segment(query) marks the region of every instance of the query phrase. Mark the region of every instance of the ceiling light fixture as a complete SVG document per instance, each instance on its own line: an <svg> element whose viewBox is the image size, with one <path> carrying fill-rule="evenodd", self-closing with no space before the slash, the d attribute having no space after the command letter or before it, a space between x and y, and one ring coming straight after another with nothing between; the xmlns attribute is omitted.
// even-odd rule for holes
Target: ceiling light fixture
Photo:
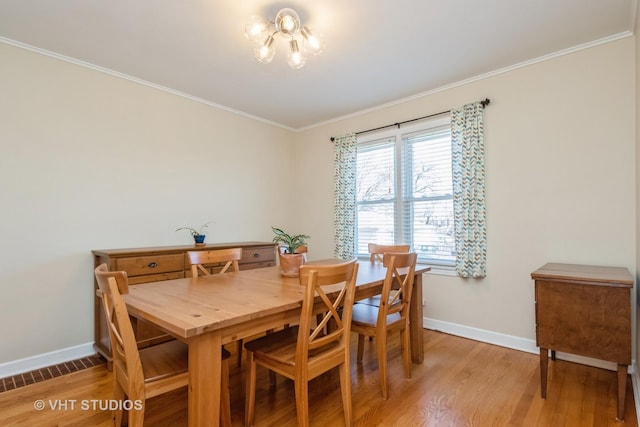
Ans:
<svg viewBox="0 0 640 427"><path fill-rule="evenodd" d="M320 37L314 35L307 26L302 26L298 15L293 9L283 8L277 14L274 22L259 16L253 16L245 26L245 34L248 39L255 44L254 55L260 62L269 63L273 60L275 53L274 41L276 34L289 39L288 65L294 69L298 69L304 66L306 62L305 52L316 56L323 51L324 44ZM299 38L302 38L302 49L299 44Z"/></svg>

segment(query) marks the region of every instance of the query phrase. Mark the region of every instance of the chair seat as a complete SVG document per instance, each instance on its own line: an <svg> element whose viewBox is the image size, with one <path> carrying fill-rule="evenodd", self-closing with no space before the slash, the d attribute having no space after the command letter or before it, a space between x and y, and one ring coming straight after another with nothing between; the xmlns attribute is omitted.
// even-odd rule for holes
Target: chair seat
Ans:
<svg viewBox="0 0 640 427"><path fill-rule="evenodd" d="M362 303L358 303L353 305L352 318L352 331L356 332L355 330L358 325L373 327L374 329L377 323L379 307ZM401 317L399 313L394 313L387 316L387 325L391 325L401 320Z"/></svg>
<svg viewBox="0 0 640 427"><path fill-rule="evenodd" d="M296 341L298 332L298 326L293 326L286 328L284 328L276 332L274 332L244 343L244 348L249 351L256 352L263 351L271 351L280 347Z"/></svg>
<svg viewBox="0 0 640 427"><path fill-rule="evenodd" d="M188 372L188 346L182 342L177 340L173 340L168 342L145 348L139 350L140 358L146 383L160 380L160 379L181 373ZM231 355L224 347L222 350L222 360L228 359Z"/></svg>
<svg viewBox="0 0 640 427"><path fill-rule="evenodd" d="M379 307L380 305L381 296L382 295L378 294L371 297L366 298L356 301L356 304L367 304L375 307ZM397 289L397 287L392 287L392 289Z"/></svg>
<svg viewBox="0 0 640 427"><path fill-rule="evenodd" d="M376 295L371 297L370 297L360 300L357 301L356 304L366 304L371 306L378 307L380 306L380 303L381 295Z"/></svg>
<svg viewBox="0 0 640 427"><path fill-rule="evenodd" d="M140 349L139 353L144 375L145 382L152 382L170 376L188 371L188 346L180 341L175 340L145 348Z"/></svg>
<svg viewBox="0 0 640 427"><path fill-rule="evenodd" d="M299 326L293 326L248 342L243 346L246 350L254 353L256 358L262 358L271 360L291 367L295 367L296 349ZM316 357L320 355L326 356L328 351L335 347L338 352L342 351L341 347L331 344L320 348L309 351L308 365L313 365Z"/></svg>

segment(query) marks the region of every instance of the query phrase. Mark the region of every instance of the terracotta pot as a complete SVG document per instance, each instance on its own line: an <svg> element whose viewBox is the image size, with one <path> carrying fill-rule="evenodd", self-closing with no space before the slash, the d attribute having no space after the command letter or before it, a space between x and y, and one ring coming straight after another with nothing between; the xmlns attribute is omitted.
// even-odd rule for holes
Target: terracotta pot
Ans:
<svg viewBox="0 0 640 427"><path fill-rule="evenodd" d="M306 261L306 253L297 253L291 254L283 253L279 253L280 269L281 275L287 277L299 277L299 269Z"/></svg>

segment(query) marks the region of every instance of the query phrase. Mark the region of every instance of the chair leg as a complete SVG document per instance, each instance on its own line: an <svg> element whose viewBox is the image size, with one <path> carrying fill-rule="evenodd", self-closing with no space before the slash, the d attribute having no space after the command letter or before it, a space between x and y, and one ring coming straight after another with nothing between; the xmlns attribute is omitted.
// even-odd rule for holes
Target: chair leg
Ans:
<svg viewBox="0 0 640 427"><path fill-rule="evenodd" d="M144 403L139 410L135 409L128 411L128 427L143 427L145 408L144 410Z"/></svg>
<svg viewBox="0 0 640 427"><path fill-rule="evenodd" d="M245 426L249 427L253 426L254 420L255 403L256 383L256 364L253 356L253 352L246 351L248 368L247 377L245 410Z"/></svg>
<svg viewBox="0 0 640 427"><path fill-rule="evenodd" d="M269 371L269 384L270 390L274 389L276 386L276 374L274 371L270 370Z"/></svg>
<svg viewBox="0 0 640 427"><path fill-rule="evenodd" d="M230 400L229 379L229 361L226 359L222 360L221 369L221 390L220 394L221 398L220 404L221 424L224 427L232 427L231 416Z"/></svg>
<svg viewBox="0 0 640 427"><path fill-rule="evenodd" d="M376 343L380 381L381 394L384 400L388 399L387 388L387 338L386 333L377 335Z"/></svg>
<svg viewBox="0 0 640 427"><path fill-rule="evenodd" d="M341 393L345 423L344 425L348 427L352 425L352 411L351 388L350 369L349 358L347 353L346 362L339 366Z"/></svg>
<svg viewBox="0 0 640 427"><path fill-rule="evenodd" d="M361 363L362 362L364 349L364 335L360 334L358 336L357 361L359 363Z"/></svg>
<svg viewBox="0 0 640 427"><path fill-rule="evenodd" d="M276 385L276 373L273 371L269 370L269 383L270 389L273 389ZM266 331L266 335L272 334L275 331L272 329L270 329ZM284 327L285 329L289 327L287 323Z"/></svg>
<svg viewBox="0 0 640 427"><path fill-rule="evenodd" d="M243 341L242 339L241 339L237 341L237 367L240 368L241 368L242 361Z"/></svg>
<svg viewBox="0 0 640 427"><path fill-rule="evenodd" d="M411 358L410 335L410 331L408 327L404 327L406 328L401 332L402 354L405 374L405 378L410 379L411 377Z"/></svg>
<svg viewBox="0 0 640 427"><path fill-rule="evenodd" d="M299 378L295 380L295 387L296 407L298 426L301 427L308 427L309 425L308 384L307 378Z"/></svg>
<svg viewBox="0 0 640 427"><path fill-rule="evenodd" d="M123 389L115 378L114 374L114 381L113 390L114 400L120 402L124 401L125 397L125 393ZM117 427L122 426L123 416L123 409L121 408L112 411L114 424Z"/></svg>

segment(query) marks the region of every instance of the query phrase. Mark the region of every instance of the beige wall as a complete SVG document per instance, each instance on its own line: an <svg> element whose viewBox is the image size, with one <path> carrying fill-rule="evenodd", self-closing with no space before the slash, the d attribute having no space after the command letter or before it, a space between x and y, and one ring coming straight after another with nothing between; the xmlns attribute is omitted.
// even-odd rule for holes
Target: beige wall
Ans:
<svg viewBox="0 0 640 427"><path fill-rule="evenodd" d="M625 266L635 272L636 257L635 176L635 146L634 39L628 38L510 71L397 105L306 131L298 139L299 164L304 165L307 175L320 177L304 181L304 192L314 195L310 204L301 204L299 221L306 223L304 230L313 236L332 236L332 148L329 137L418 117L489 97L492 101L485 112L486 175L488 230L488 277L482 280L463 280L456 277L430 275L425 278L424 293L426 300L425 317L529 340L535 340L532 271L548 261ZM333 243L329 240L313 240L314 255L331 255Z"/></svg>
<svg viewBox="0 0 640 427"><path fill-rule="evenodd" d="M196 226L211 220L208 242L271 240L270 224L286 227L291 221L289 191L279 192L278 187L289 188L294 172L287 166L293 161L294 133L139 84L8 45L0 44L0 149L0 198L2 205L0 228L0 335L0 363L93 342L92 249L193 243L187 231L175 232L179 226Z"/></svg>

